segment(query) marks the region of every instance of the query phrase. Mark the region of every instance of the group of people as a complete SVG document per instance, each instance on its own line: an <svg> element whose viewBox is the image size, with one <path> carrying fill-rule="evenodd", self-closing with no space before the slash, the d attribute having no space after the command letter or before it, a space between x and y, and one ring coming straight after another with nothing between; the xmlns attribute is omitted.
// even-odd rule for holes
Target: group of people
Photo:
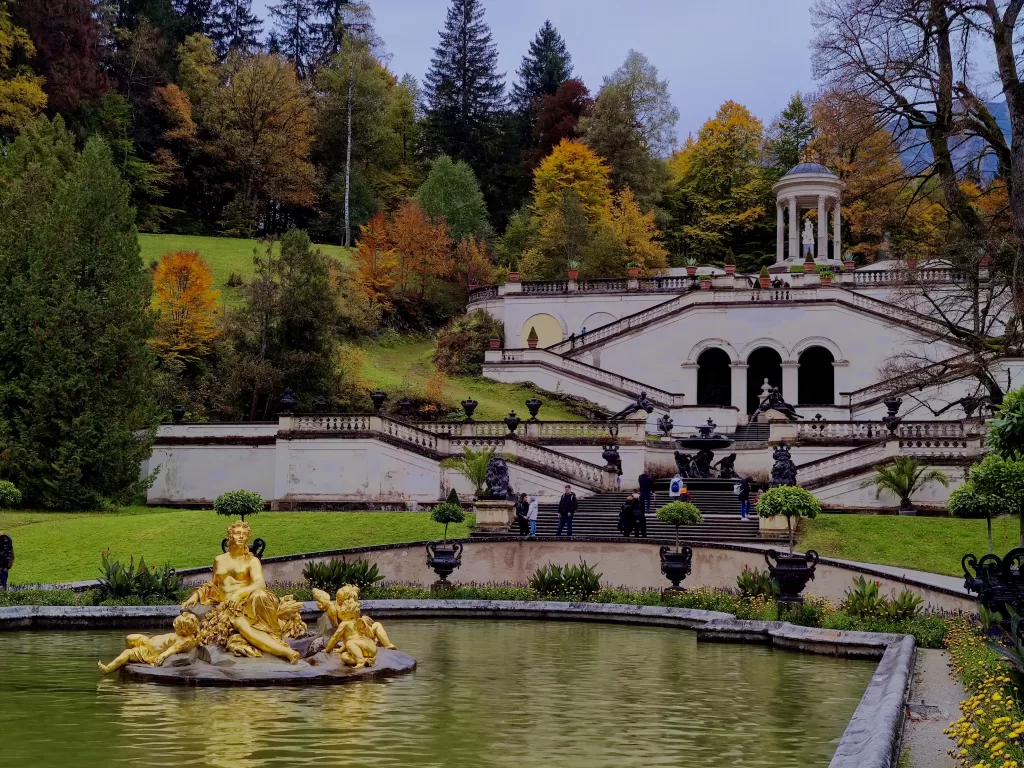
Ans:
<svg viewBox="0 0 1024 768"><path fill-rule="evenodd" d="M515 520L519 529L519 535L524 536L535 536L539 511L539 506L535 495L527 499L527 493L521 493L515 503Z"/></svg>

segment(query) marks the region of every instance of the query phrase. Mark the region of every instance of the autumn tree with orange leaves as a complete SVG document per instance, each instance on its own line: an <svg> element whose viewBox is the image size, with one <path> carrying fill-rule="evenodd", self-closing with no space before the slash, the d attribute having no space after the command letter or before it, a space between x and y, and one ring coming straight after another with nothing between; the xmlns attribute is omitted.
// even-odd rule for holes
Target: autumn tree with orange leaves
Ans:
<svg viewBox="0 0 1024 768"><path fill-rule="evenodd" d="M388 236L387 221L383 213L378 213L365 225L361 226L355 262L355 270L354 279L370 302L385 309L391 309L395 289L399 278L398 261Z"/></svg>
<svg viewBox="0 0 1024 768"><path fill-rule="evenodd" d="M407 296L416 296L422 301L425 297L428 283L431 279L446 280L454 275L454 261L452 251L452 244L447 231L447 223L443 218L432 223L419 204L414 201L406 201L395 212L388 225L388 240L392 244L398 265L398 289Z"/></svg>
<svg viewBox="0 0 1024 768"><path fill-rule="evenodd" d="M209 352L209 344L221 334L219 301L221 293L213 288L213 275L209 267L197 252L174 252L163 255L154 272L152 307L157 314L152 346L163 360L176 359L191 361L202 357Z"/></svg>

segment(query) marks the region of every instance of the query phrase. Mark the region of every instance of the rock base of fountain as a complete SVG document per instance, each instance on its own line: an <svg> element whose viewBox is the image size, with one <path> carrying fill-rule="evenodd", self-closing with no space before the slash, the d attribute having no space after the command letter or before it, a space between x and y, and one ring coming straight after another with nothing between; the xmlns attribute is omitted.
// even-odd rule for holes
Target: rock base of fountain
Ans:
<svg viewBox="0 0 1024 768"><path fill-rule="evenodd" d="M375 665L358 668L346 666L337 653L317 652L292 664L267 654L258 658L237 657L214 646L201 646L192 652L171 657L160 667L137 663L129 664L120 669L122 678L137 681L198 687L221 687L313 685L327 685L342 684L376 678L395 676L412 672L416 667L416 659L400 651L381 648L377 653ZM311 637L290 643L297 649Z"/></svg>

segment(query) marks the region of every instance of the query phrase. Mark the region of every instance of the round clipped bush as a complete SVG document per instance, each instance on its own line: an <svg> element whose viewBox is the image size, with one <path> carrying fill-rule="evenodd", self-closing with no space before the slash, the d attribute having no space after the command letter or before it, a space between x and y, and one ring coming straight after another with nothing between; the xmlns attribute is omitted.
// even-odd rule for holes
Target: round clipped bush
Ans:
<svg viewBox="0 0 1024 768"><path fill-rule="evenodd" d="M8 481L0 481L0 509L13 509L21 506L22 500L22 494L12 482Z"/></svg>
<svg viewBox="0 0 1024 768"><path fill-rule="evenodd" d="M218 514L243 520L247 515L251 516L263 511L265 503L263 498L259 493L245 490L237 490L224 493L217 497L214 503L214 509Z"/></svg>
<svg viewBox="0 0 1024 768"><path fill-rule="evenodd" d="M813 520L820 512L820 503L814 495L805 489L794 486L775 486L762 494L758 500L756 509L760 517L771 518L781 515L786 517L789 537L789 553L793 554L794 540L794 527L792 519L801 517Z"/></svg>
<svg viewBox="0 0 1024 768"><path fill-rule="evenodd" d="M444 541L447 541L447 528L449 524L456 524L464 522L465 518L465 513L460 505L448 502L445 502L434 507L431 512L431 519L435 522L445 525Z"/></svg>
<svg viewBox="0 0 1024 768"><path fill-rule="evenodd" d="M663 506L656 511L656 518L660 521L675 526L676 532L676 548L679 549L679 527L685 525L695 525L703 522L702 514L694 504L688 502L674 501Z"/></svg>

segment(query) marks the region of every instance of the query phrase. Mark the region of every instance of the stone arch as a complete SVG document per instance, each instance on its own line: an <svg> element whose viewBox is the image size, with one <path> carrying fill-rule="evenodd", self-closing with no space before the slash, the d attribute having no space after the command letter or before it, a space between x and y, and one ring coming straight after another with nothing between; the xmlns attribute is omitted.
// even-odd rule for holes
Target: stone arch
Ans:
<svg viewBox="0 0 1024 768"><path fill-rule="evenodd" d="M769 337L761 337L747 343L740 352L739 357L742 360L749 361L751 354L760 348L769 348L775 350L779 355L781 360L787 360L791 358L790 353L786 346L777 340Z"/></svg>
<svg viewBox="0 0 1024 768"><path fill-rule="evenodd" d="M697 356L697 405L718 406L730 406L732 402L730 358L727 352L719 347L707 347Z"/></svg>
<svg viewBox="0 0 1024 768"><path fill-rule="evenodd" d="M803 352L812 347L822 347L828 350L832 355L835 361L839 361L844 359L842 352L838 345L829 338L821 336L807 337L798 342L792 349L790 359L798 359Z"/></svg>
<svg viewBox="0 0 1024 768"><path fill-rule="evenodd" d="M760 395L764 379L772 386L782 389L782 364L784 352L779 351L778 345L760 345L748 351L746 356L747 366L747 413L752 415L757 409L760 402Z"/></svg>
<svg viewBox="0 0 1024 768"><path fill-rule="evenodd" d="M586 318L581 325L581 328L586 328L589 332L600 327L617 321L619 318L608 312L601 311L593 313Z"/></svg>
<svg viewBox="0 0 1024 768"><path fill-rule="evenodd" d="M740 359L734 347L727 340L716 338L709 338L697 342L691 349L687 357L687 361L692 361L696 362L698 357L705 351L712 348L718 348L725 352L729 358L730 363L734 363Z"/></svg>
<svg viewBox="0 0 1024 768"><path fill-rule="evenodd" d="M812 345L803 350L799 357L798 384L798 404L809 405L835 405L835 372L833 364L836 358L831 350L822 345Z"/></svg>
<svg viewBox="0 0 1024 768"><path fill-rule="evenodd" d="M546 313L539 313L531 316L523 323L520 336L520 347L528 347L528 338L531 327L536 329L538 337L537 348L544 348L560 342L567 337L566 326L560 318L552 314Z"/></svg>

